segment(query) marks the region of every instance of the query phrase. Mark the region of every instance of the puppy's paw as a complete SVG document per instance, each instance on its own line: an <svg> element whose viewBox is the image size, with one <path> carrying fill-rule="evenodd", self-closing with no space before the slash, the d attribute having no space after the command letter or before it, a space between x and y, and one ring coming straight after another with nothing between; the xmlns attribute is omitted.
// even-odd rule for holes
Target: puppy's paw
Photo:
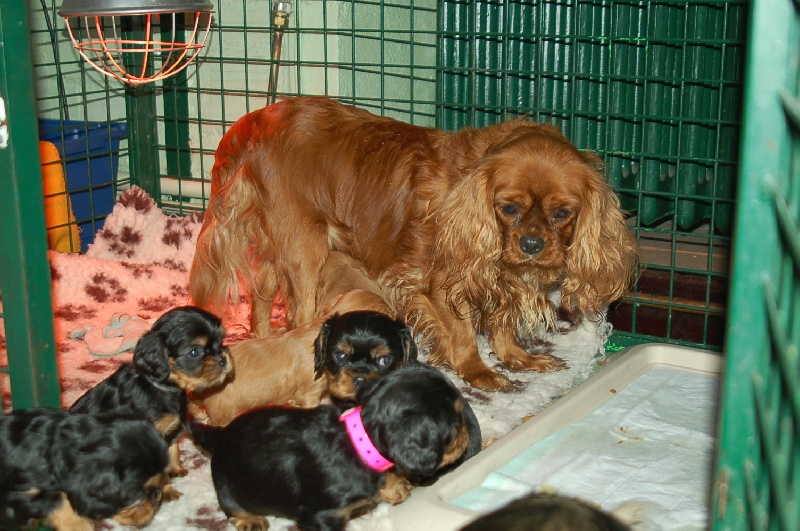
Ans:
<svg viewBox="0 0 800 531"><path fill-rule="evenodd" d="M230 523L239 531L265 531L269 529L269 523L267 519L261 516L249 515L244 515L242 516L234 516L229 519Z"/></svg>
<svg viewBox="0 0 800 531"><path fill-rule="evenodd" d="M168 470L169 477L183 477L188 474L188 470L182 466L170 466Z"/></svg>
<svg viewBox="0 0 800 531"><path fill-rule="evenodd" d="M162 491L162 502L169 502L174 501L178 499L182 496L182 492L176 489L170 485L166 485Z"/></svg>
<svg viewBox="0 0 800 531"><path fill-rule="evenodd" d="M413 486L407 479L390 472L386 474L383 485L379 493L380 500L388 502L394 505L403 502L409 496Z"/></svg>

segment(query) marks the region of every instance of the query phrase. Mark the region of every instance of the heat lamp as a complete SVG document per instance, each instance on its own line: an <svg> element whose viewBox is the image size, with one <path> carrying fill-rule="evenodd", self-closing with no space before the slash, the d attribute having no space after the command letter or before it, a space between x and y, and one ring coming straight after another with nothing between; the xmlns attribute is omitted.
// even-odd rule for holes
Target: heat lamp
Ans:
<svg viewBox="0 0 800 531"><path fill-rule="evenodd" d="M67 29L74 46L83 58L97 70L105 75L135 86L153 82L172 76L186 68L197 56L204 46L210 29L213 7L210 0L64 0L57 14L65 18Z"/></svg>

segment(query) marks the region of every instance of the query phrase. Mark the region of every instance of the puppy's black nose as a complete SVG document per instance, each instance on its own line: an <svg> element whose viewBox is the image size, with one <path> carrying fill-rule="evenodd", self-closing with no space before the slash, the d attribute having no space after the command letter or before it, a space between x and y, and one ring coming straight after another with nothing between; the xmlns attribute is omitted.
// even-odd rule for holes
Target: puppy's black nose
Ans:
<svg viewBox="0 0 800 531"><path fill-rule="evenodd" d="M536 236L525 235L520 238L520 247L523 252L529 255L535 255L541 252L545 247L545 243L543 238Z"/></svg>
<svg viewBox="0 0 800 531"><path fill-rule="evenodd" d="M362 377L354 377L353 380L353 385L357 388L359 388L366 380L366 378Z"/></svg>

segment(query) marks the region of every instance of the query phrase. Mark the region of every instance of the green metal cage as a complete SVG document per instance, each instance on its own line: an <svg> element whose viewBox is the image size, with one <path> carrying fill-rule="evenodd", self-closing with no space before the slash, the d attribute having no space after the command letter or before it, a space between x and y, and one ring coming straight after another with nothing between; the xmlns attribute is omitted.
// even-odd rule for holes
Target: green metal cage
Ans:
<svg viewBox="0 0 800 531"><path fill-rule="evenodd" d="M722 407L714 527L797 529L798 411L798 204L798 3L791 0L474 0L310 0L294 2L287 26L278 33L269 1L216 0L211 36L200 57L177 77L131 89L96 73L76 55L57 15L59 0L23 3L1 0L3 98L14 101L8 121L53 120L65 130L70 122L126 125L126 135L108 154L118 158L118 169L110 184L114 195L133 184L144 187L165 210L183 214L205 208L214 151L222 135L235 120L281 96L325 93L374 112L417 124L453 129L468 125L479 126L520 115L557 125L578 147L598 152L605 160L608 178L619 194L644 253L647 268L626 299L608 310L615 332L610 349L654 340L725 352L728 363ZM42 287L47 271L39 188L32 179L0 179L0 209L14 213L13 229L2 235L6 250L0 269L5 339L9 353L14 407L58 402L49 295ZM34 175L40 168L19 154L35 149L36 132L32 125L19 135L12 153L0 151L0 163L8 175ZM104 214L93 200L77 221L91 225L90 234L101 226ZM279 63L274 60L275 43L281 43ZM31 50L31 57L10 50Z"/></svg>

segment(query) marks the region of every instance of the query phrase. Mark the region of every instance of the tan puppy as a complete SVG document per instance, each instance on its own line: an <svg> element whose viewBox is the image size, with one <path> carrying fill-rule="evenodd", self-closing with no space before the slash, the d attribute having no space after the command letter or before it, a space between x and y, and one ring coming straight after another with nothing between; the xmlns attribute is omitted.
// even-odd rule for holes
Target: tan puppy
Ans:
<svg viewBox="0 0 800 531"><path fill-rule="evenodd" d="M212 392L193 397L197 404L204 408L209 425L225 426L239 413L270 404L287 404L303 407L316 407L328 393L328 378L318 376L315 367L315 343L323 325L332 315L361 310L369 310L396 317L381 295L379 286L367 277L358 263L345 254L333 252L329 256L320 279L318 307L323 309L320 315L307 324L279 335L242 341L229 347L236 374L226 385Z"/></svg>

